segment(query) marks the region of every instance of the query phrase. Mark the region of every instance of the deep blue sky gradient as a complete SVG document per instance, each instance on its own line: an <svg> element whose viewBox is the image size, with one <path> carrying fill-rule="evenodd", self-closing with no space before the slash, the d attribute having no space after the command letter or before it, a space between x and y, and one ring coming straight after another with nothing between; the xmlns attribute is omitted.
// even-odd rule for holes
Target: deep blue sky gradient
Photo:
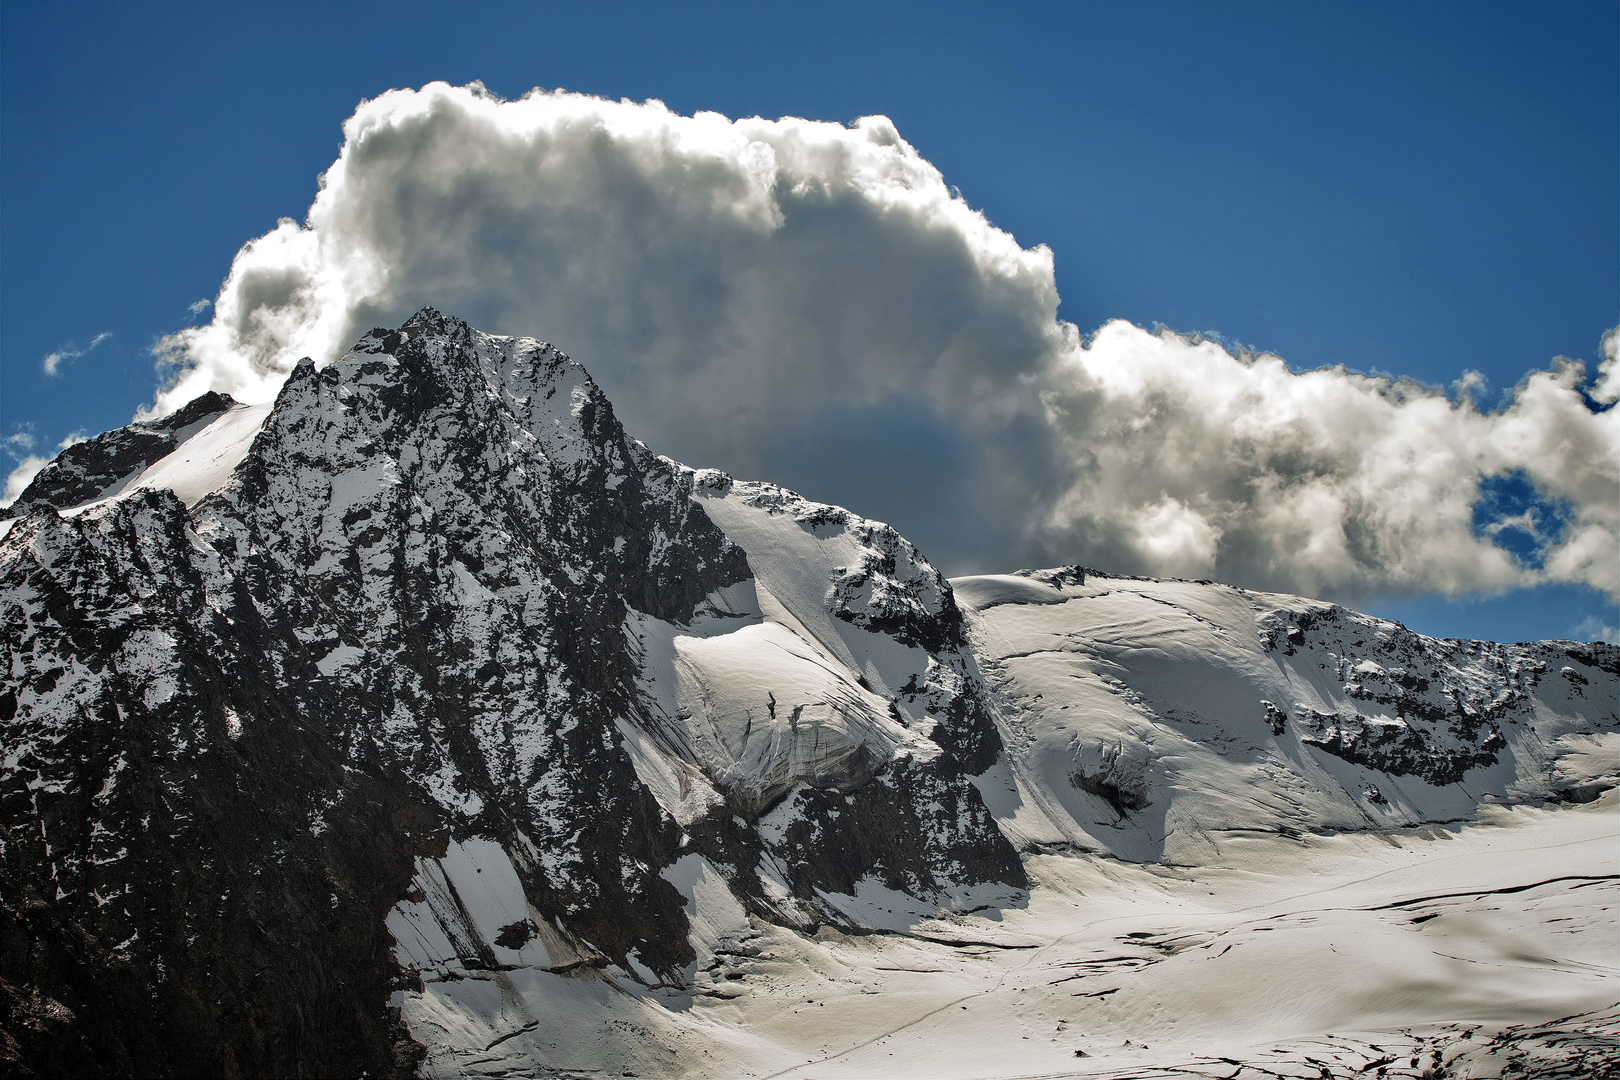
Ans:
<svg viewBox="0 0 1620 1080"><path fill-rule="evenodd" d="M736 115L797 115L840 121L881 112L996 225L1055 250L1063 316L1089 331L1111 316L1202 332L1281 354L1298 369L1336 363L1448 385L1470 368L1488 376L1487 404L1558 353L1596 362L1598 337L1620 317L1620 8L1612 3L1030 3L1005 11L965 4L710 5L543 3L48 3L7 0L0 7L0 437L31 430L41 445L123 424L158 384L149 345L188 322L187 304L214 295L238 247L285 216L302 219L356 102L393 87L476 80L509 97L538 84ZM1413 598L1386 607L1419 629L1510 638L1565 635L1589 615L1616 625L1615 606L1588 589L1547 589L1464 605ZM113 337L51 378L40 370L45 354L108 331Z"/></svg>

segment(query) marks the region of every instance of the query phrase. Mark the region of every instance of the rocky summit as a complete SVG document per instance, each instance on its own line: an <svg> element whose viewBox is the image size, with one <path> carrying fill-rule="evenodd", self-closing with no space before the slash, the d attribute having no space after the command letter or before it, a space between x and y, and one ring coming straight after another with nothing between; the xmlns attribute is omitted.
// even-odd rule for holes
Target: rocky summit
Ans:
<svg viewBox="0 0 1620 1080"><path fill-rule="evenodd" d="M668 461L627 435L586 370L545 342L494 336L427 308L397 330L375 329L328 366L299 363L272 404L244 405L218 394L70 448L37 476L0 523L0 607L7 667L0 706L0 1059L20 1075L291 1076L767 1072L817 1058L731 1010L825 977L837 949L936 948L966 964L978 950L1037 946L982 938L1032 910L1050 860L1168 868L1218 865L1255 837L1387 836L1513 808L1594 804L1615 786L1620 649L1606 644L1442 642L1332 605L1203 583L1117 578L1075 567L948 581L891 527L782 489ZM897 972L938 971L908 952Z"/></svg>

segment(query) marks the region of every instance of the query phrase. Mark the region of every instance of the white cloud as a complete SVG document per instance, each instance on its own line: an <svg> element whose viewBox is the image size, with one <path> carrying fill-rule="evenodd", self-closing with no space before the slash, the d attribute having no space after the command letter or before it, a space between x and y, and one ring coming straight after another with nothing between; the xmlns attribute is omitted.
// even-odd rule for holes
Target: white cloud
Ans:
<svg viewBox="0 0 1620 1080"><path fill-rule="evenodd" d="M209 309L213 305L211 300L203 298L195 301L189 305L187 309L189 314L196 316Z"/></svg>
<svg viewBox="0 0 1620 1080"><path fill-rule="evenodd" d="M50 376L57 375L62 364L67 361L79 358L87 354L112 336L111 332L102 332L94 337L89 344L81 349L71 342L48 354L43 358L42 367L45 373Z"/></svg>
<svg viewBox="0 0 1620 1080"><path fill-rule="evenodd" d="M6 478L3 496L0 496L0 508L8 507L18 498L41 469L51 461L50 457L30 455L19 460Z"/></svg>
<svg viewBox="0 0 1620 1080"><path fill-rule="evenodd" d="M1187 574L1211 571L1215 566L1221 531L1195 510L1173 497L1164 494L1158 503L1135 509L1130 515L1134 522L1134 547L1154 572Z"/></svg>
<svg viewBox="0 0 1620 1080"><path fill-rule="evenodd" d="M1389 591L1490 592L1545 580L1578 581L1619 594L1620 412L1591 412L1577 391L1582 369L1571 361L1529 376L1502 412L1481 413L1466 395L1455 401L1428 387L1329 368L1296 375L1276 356L1236 356L1210 341L1114 322L1057 365L1044 392L1049 416L1067 449L1065 491L1043 523L1054 551L1078 536L1108 564L1175 565L1228 580L1319 594L1364 594ZM1573 519L1539 571L1528 568L1475 531L1473 513L1482 479L1516 472L1526 474L1545 498L1569 502ZM1220 540L1214 559L1187 538L1191 515ZM1529 511L1497 525L1533 525L1538 516Z"/></svg>
<svg viewBox="0 0 1620 1080"><path fill-rule="evenodd" d="M677 420L637 414L636 430L663 450L666 433L696 425L712 429L702 441L682 434L683 452L705 458L735 455L784 423L814 416L829 403L871 403L891 394L949 394L976 377L999 397L1012 377L1036 370L1060 343L1050 252L1027 251L946 190L942 177L879 117L850 128L837 124L676 116L656 102L637 106L558 92L503 103L470 90L435 85L366 102L346 124L346 142L303 226L288 220L239 252L210 323L170 338L168 354L197 364L163 400L168 408L211 386L245 399L267 396L300 355L331 359L366 329L430 302L485 328L544 335L588 363L627 414L685 411ZM724 423L690 425L700 415Z"/></svg>
<svg viewBox="0 0 1620 1080"><path fill-rule="evenodd" d="M901 525L951 571L1079 561L1123 571L1209 576L1248 585L1342 596L1400 590L1466 593L1550 580L1581 581L1620 594L1620 410L1595 413L1580 399L1578 363L1531 374L1502 411L1479 412L1466 374L1455 401L1430 388L1333 369L1295 374L1279 359L1113 322L1087 341L1059 319L1051 251L1024 248L967 205L883 117L852 124L675 115L659 103L612 102L558 91L504 103L474 87L433 85L364 102L345 125L345 142L303 224L286 220L239 251L208 323L166 338L160 353L178 367L155 409L164 412L211 388L248 400L269 398L299 356L330 361L369 326L396 324L426 303L498 332L543 335L583 361L604 385L629 429L662 453L800 485L817 498L857 492L848 445L819 449L807 432L860 442L869 470L908 483L897 441L921 430L951 451L953 475L916 480L930 494ZM1537 570L1474 534L1471 513L1482 479L1518 470L1571 509L1571 523ZM1613 334L1591 395L1606 403L1620 395Z"/></svg>

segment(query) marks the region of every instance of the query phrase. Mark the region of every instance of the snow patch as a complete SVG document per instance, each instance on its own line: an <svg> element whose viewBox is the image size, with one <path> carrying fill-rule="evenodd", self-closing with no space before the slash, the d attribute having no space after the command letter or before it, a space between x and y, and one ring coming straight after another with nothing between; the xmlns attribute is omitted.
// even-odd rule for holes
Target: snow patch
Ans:
<svg viewBox="0 0 1620 1080"><path fill-rule="evenodd" d="M350 645L338 645L318 661L316 666L323 675L330 677L351 668L363 658L365 651L358 647Z"/></svg>
<svg viewBox="0 0 1620 1080"><path fill-rule="evenodd" d="M182 429L176 434L184 439L176 449L98 499L64 511L64 515L75 515L87 509L130 496L140 491L170 489L189 508L228 483L269 416L273 403L236 405L205 426Z"/></svg>
<svg viewBox="0 0 1620 1080"><path fill-rule="evenodd" d="M503 848L492 840L477 838L450 843L444 858L418 858L410 892L390 911L386 922L396 944L395 955L402 966L441 978L456 972L521 967L549 967L552 961L534 921L519 876Z"/></svg>

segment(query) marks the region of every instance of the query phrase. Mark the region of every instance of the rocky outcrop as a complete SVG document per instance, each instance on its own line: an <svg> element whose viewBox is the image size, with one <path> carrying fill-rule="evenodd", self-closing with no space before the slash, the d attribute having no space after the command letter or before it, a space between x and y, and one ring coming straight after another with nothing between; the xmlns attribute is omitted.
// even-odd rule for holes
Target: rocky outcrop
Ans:
<svg viewBox="0 0 1620 1080"><path fill-rule="evenodd" d="M36 509L6 540L3 617L12 678L0 700L6 754L0 796L4 823L1 979L59 1008L54 1023L6 1025L19 1042L20 1064L44 1075L295 1075L317 1059L334 1074L392 1073L412 1065L411 1041L382 1005L397 973L377 918L407 881L414 852L431 849L441 831L438 812L352 742L352 705L313 672L290 619L236 589L210 590L207 561L184 509L170 494L146 493L96 515L67 519Z"/></svg>
<svg viewBox="0 0 1620 1080"><path fill-rule="evenodd" d="M34 477L12 505L0 510L0 518L20 516L36 506L66 508L85 504L105 495L117 494L151 465L174 451L179 445L236 405L230 396L209 391L168 417L134 423L66 448Z"/></svg>
<svg viewBox="0 0 1620 1080"><path fill-rule="evenodd" d="M1285 719L1302 741L1344 760L1394 776L1413 776L1435 786L1456 783L1469 771L1494 764L1508 746L1508 729L1533 727L1536 717L1534 693L1552 665L1567 673L1565 689L1580 697L1579 686L1590 684L1584 670L1598 677L1620 657L1620 648L1600 642L1573 648L1564 643L1505 644L1427 638L1395 623L1373 619L1333 605L1314 605L1300 609L1274 611L1259 621L1261 643L1267 651L1290 657L1297 666L1331 672L1344 703L1330 712L1299 703Z"/></svg>

